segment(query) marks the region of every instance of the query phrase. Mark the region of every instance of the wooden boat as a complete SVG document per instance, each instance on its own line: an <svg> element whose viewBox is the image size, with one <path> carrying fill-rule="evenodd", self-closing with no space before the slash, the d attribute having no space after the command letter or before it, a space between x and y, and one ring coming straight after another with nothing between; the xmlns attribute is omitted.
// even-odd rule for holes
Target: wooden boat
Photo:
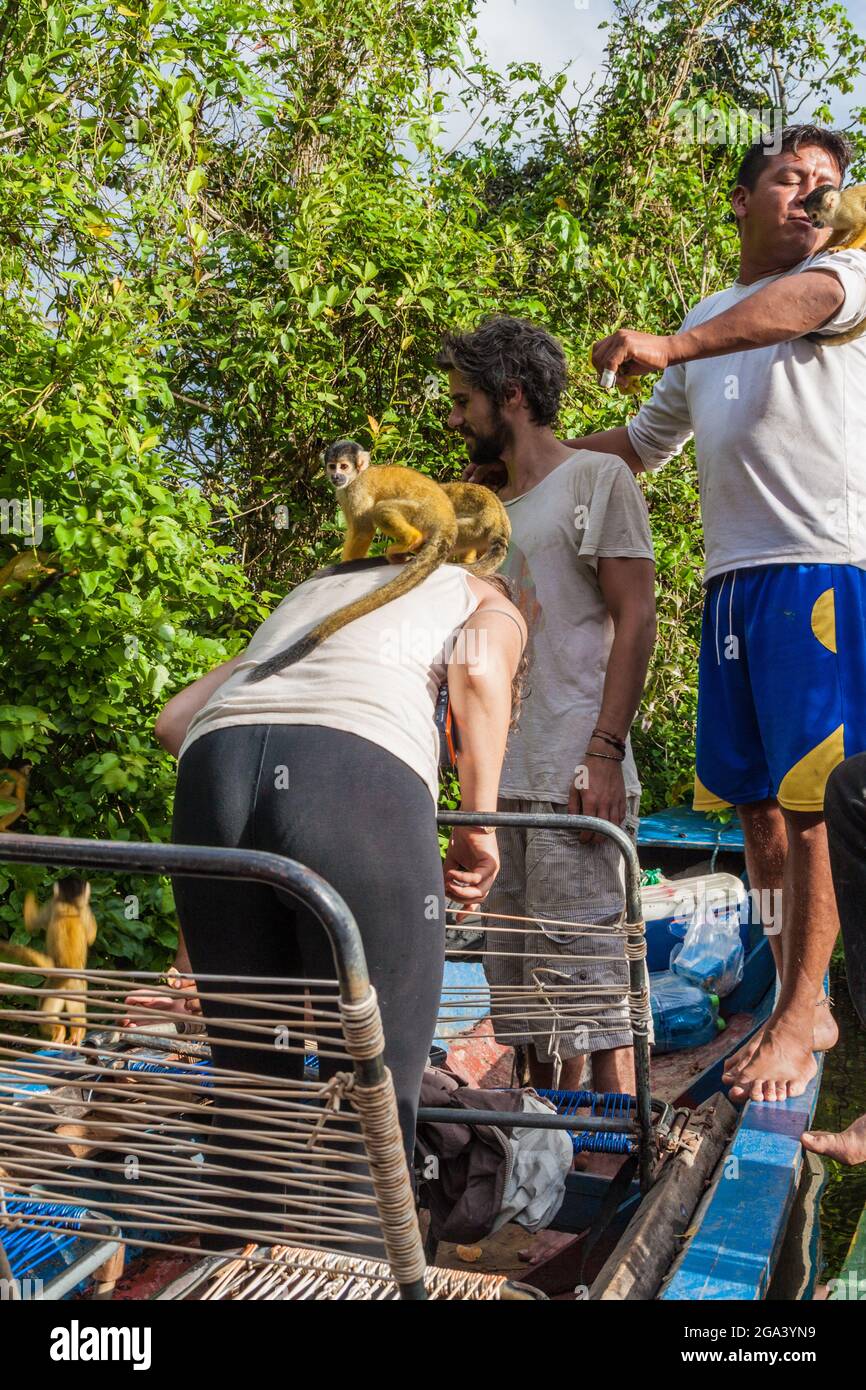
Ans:
<svg viewBox="0 0 866 1390"><path fill-rule="evenodd" d="M666 1243L672 1256L658 1267L653 1292L631 1292L628 1279L617 1281L618 1250L625 1260L644 1217L636 1183L623 1199L603 1235L582 1267L581 1245L597 1220L610 1180L577 1171L568 1176L565 1201L551 1229L574 1234L573 1243L537 1267L510 1263L505 1266L553 1296L581 1285L581 1297L657 1297L665 1300L764 1299L778 1271L805 1164L799 1137L812 1123L819 1093L823 1058L818 1056L818 1074L802 1096L775 1104L748 1102L737 1111L731 1136L719 1151L705 1191L694 1192L693 1210L678 1213L678 1229L673 1231L674 1217L663 1208L654 1219L653 1250ZM741 983L720 1004L727 1027L714 1040L696 1048L654 1056L651 1073L653 1096L678 1108L698 1109L724 1090L721 1078L727 1058L753 1036L773 1011L775 971L768 938L753 929ZM687 808L675 808L643 820L638 847L644 867L660 866L669 877L723 868L740 873L744 865L743 839L738 823L723 825ZM513 1255L506 1242L496 1237L484 1245L482 1268L495 1269L497 1257ZM473 1053L457 1029L457 1035L443 1040L464 1067ZM508 1084L500 1061L499 1075L491 1069L492 1084Z"/></svg>
<svg viewBox="0 0 866 1390"><path fill-rule="evenodd" d="M727 1028L701 1047L655 1058L652 1070L652 1094L680 1112L695 1111L703 1130L693 1129L708 1159L705 1180L686 1182L677 1186L679 1154L671 1154L658 1181L643 1198L636 1182L619 1194L609 1179L576 1170L567 1178L565 1198L552 1227L573 1237L555 1256L532 1267L519 1261L517 1252L530 1238L517 1227L486 1240L474 1272L510 1274L552 1296L579 1288L578 1296L591 1298L762 1299L776 1276L805 1169L799 1136L812 1122L821 1071L803 1097L773 1105L745 1105L725 1130L725 1102L718 1099L725 1059L760 1027L772 1011L774 970L767 938L752 939L741 983L721 1004ZM721 827L684 810L646 819L640 843L646 860L672 873L696 867L694 860L710 855L710 866L742 866L742 842L736 827ZM178 1272L178 1255L128 1253L122 1297L145 1298L160 1292ZM486 1061L486 1085L509 1085L509 1076L494 1038L469 1012L442 1041L456 1056L467 1033L477 1030L472 1055ZM628 1257L651 1247L656 1265L642 1258L641 1284L633 1280ZM458 1251L441 1246L435 1263L460 1268ZM668 1201L668 1187L680 1200Z"/></svg>

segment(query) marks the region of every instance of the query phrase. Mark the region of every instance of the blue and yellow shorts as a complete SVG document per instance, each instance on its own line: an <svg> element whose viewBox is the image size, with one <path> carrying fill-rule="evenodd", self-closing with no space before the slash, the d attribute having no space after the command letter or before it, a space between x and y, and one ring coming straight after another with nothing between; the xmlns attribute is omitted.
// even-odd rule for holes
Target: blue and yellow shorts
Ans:
<svg viewBox="0 0 866 1390"><path fill-rule="evenodd" d="M826 781L832 769L849 756L866 750L866 571L854 566L823 564L779 564L730 571L709 581L705 598L700 654L695 793L694 809L705 810L728 804L739 805L774 797L788 810L821 811Z"/></svg>

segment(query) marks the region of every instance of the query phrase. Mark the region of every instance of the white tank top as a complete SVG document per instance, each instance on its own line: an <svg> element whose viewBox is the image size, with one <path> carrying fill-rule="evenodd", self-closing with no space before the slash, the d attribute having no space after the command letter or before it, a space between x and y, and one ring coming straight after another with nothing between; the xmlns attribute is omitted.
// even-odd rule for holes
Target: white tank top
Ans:
<svg viewBox="0 0 866 1390"><path fill-rule="evenodd" d="M215 729L244 724L281 723L321 725L353 733L383 747L409 765L424 780L435 803L438 798L439 737L434 721L435 701L460 629L479 604L464 568L444 564L412 591L349 623L303 660L256 684L245 684L248 671L303 636L335 609L375 591L396 576L396 567L387 564L309 579L293 589L255 632L238 666L191 721L179 753L179 759L195 739Z"/></svg>

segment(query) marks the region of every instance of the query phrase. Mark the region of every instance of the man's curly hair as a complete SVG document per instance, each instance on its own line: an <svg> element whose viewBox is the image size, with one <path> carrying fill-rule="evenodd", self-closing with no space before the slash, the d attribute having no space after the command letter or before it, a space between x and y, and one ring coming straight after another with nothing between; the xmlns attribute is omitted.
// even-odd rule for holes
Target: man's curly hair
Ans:
<svg viewBox="0 0 866 1390"><path fill-rule="evenodd" d="M446 334L436 361L440 369L458 371L501 408L509 387L516 384L522 387L533 421L542 427L555 423L568 376L567 361L561 343L544 329L528 321L504 315L486 317L473 332Z"/></svg>

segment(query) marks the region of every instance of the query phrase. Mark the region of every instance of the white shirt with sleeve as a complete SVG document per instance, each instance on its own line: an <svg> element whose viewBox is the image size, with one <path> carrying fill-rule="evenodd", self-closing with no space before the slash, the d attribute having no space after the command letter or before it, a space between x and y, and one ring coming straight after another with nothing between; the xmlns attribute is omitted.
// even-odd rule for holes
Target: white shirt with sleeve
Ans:
<svg viewBox="0 0 866 1390"><path fill-rule="evenodd" d="M373 594L396 578L394 565L371 561L364 565L340 567L310 578L294 588L254 633L241 661L190 722L178 755L179 761L194 741L212 730L238 725L279 723L318 725L352 733L380 746L410 766L423 779L435 804L439 787L439 737L434 718L437 697L462 626L479 605L464 568L445 563L408 592L348 623L302 660L257 683L246 684L249 671L299 639L339 607Z"/></svg>
<svg viewBox="0 0 866 1390"><path fill-rule="evenodd" d="M631 442L647 470L657 469L677 454L694 434L706 554L705 582L726 571L775 563L833 563L866 567L866 334L849 344L825 346L802 337L770 346L673 365L665 370L650 396L627 426ZM785 272L746 285L738 280L729 288L705 298L687 313L680 331L702 324L774 281L818 268L832 272L843 286L846 298L819 334L843 333L866 319L866 252L858 250L818 253Z"/></svg>
<svg viewBox="0 0 866 1390"><path fill-rule="evenodd" d="M566 804L574 776L599 716L614 627L598 581L598 559L605 557L654 559L647 507L640 487L627 465L617 456L579 449L527 492L505 502L512 528L509 550L500 571L513 582L516 603L527 623L529 664L527 688L516 729L510 732L500 784L500 796ZM640 795L640 785L629 741L622 771L627 794Z"/></svg>

